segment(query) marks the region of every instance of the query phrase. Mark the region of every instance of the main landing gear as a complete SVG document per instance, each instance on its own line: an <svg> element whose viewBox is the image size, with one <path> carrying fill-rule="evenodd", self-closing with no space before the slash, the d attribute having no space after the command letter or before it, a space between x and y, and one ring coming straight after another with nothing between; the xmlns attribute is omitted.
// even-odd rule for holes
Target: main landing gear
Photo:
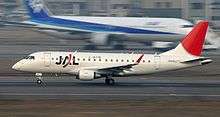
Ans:
<svg viewBox="0 0 220 117"><path fill-rule="evenodd" d="M42 85L43 83L42 73L37 73L35 74L37 81L36 79L36 83L39 85Z"/></svg>
<svg viewBox="0 0 220 117"><path fill-rule="evenodd" d="M111 78L108 78L108 76L105 80L105 84L108 85L114 85L115 84L115 80Z"/></svg>

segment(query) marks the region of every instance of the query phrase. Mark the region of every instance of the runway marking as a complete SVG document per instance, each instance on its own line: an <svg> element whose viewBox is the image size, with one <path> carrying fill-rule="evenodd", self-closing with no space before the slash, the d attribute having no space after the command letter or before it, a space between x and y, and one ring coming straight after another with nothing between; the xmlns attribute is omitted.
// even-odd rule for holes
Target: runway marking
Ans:
<svg viewBox="0 0 220 117"><path fill-rule="evenodd" d="M142 97L146 96L144 97L155 97L153 96L162 97L220 97L220 95L213 95L197 94L42 94L38 93L34 94L22 93L0 93L1 96L125 96L140 97L140 96Z"/></svg>

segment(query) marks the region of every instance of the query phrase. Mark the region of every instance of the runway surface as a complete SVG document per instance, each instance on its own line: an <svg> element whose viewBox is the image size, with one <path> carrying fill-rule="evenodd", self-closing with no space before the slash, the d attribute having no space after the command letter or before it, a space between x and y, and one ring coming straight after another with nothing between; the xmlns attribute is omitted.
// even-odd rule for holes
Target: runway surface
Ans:
<svg viewBox="0 0 220 117"><path fill-rule="evenodd" d="M157 99L173 99L171 98L193 99L202 98L208 100L220 100L220 82L217 80L210 81L202 80L193 81L189 82L183 81L156 80L151 80L125 79L126 80L121 80L114 86L108 86L104 85L101 81L87 82L72 81L66 82L59 81L47 82L42 86L39 86L34 83L29 81L25 81L15 82L16 81L8 82L10 81L0 83L0 99L64 99L97 100L111 100L115 99L124 100L134 100Z"/></svg>

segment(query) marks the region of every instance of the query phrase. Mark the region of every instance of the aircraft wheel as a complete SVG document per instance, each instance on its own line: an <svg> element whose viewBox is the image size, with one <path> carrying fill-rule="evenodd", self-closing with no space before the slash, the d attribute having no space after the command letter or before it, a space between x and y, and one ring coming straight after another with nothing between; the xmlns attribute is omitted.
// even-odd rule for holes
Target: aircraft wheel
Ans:
<svg viewBox="0 0 220 117"><path fill-rule="evenodd" d="M36 83L40 85L44 82L40 79L37 79L37 82Z"/></svg>

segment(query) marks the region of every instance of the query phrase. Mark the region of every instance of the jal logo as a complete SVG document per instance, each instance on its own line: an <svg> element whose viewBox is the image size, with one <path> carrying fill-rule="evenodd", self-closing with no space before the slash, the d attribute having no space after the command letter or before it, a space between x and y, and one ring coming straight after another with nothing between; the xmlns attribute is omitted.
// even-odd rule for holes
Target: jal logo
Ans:
<svg viewBox="0 0 220 117"><path fill-rule="evenodd" d="M58 61L54 64L60 65L64 66L62 67L64 68L68 66L69 65L79 65L79 63L76 63L75 60L75 56L72 56L72 54L69 54L69 56L64 56L66 57L60 56L59 55Z"/></svg>
<svg viewBox="0 0 220 117"><path fill-rule="evenodd" d="M44 7L43 2L42 0L30 0L29 5L33 10L34 13L37 13L41 12L41 11L43 8Z"/></svg>

